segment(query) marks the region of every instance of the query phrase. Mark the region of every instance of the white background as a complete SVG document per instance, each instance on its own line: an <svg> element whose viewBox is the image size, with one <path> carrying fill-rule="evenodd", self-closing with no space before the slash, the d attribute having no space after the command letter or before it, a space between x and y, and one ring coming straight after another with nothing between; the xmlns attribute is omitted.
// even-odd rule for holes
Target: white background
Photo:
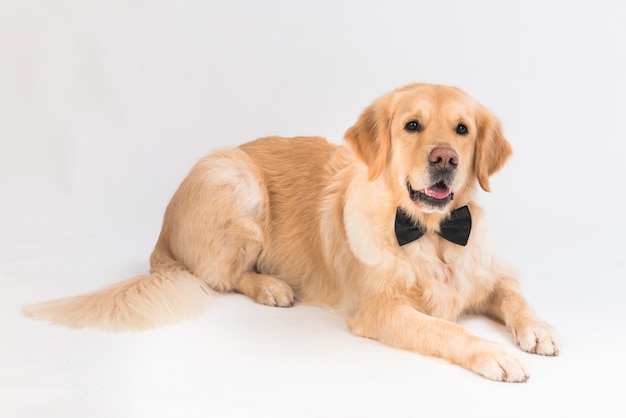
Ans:
<svg viewBox="0 0 626 418"><path fill-rule="evenodd" d="M160 417L299 416L322 417L487 416L626 416L625 251L626 33L626 4L622 1L315 1L63 1L1 0L0 9L0 417ZM337 143L365 106L389 90L415 80L460 86L500 117L516 155L492 181L493 194L480 193L500 252L518 266L525 293L539 314L561 331L564 344L560 358L543 358L519 352L501 326L480 317L460 321L473 332L511 347L530 367L532 378L526 384L498 384L435 359L399 351L350 335L342 318L333 312L301 305L286 310L260 306L240 295L221 296L201 319L143 333L111 334L53 327L21 317L22 304L89 291L146 271L166 203L193 163L208 151L268 135L322 135Z"/></svg>

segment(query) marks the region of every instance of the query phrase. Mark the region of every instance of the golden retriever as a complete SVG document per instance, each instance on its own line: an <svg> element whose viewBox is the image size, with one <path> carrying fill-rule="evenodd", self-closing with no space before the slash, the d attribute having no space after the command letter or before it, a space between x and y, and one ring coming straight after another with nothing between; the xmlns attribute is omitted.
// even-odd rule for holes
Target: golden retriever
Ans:
<svg viewBox="0 0 626 418"><path fill-rule="evenodd" d="M490 249L485 218L475 199L478 186L489 192L489 177L503 166L512 151L495 116L458 88L437 85L413 84L395 90L374 101L345 133L345 146L332 145L321 137L265 138L210 154L196 164L175 193L165 212L162 230L150 259L150 273L91 294L24 307L26 315L73 327L93 327L109 330L143 329L199 315L213 292L240 292L260 303L272 306L291 306L295 300L339 310L346 316L350 332L395 347L441 358L497 381L524 382L529 376L523 363L502 346L472 335L453 321L466 313L482 313L503 322L524 351L545 355L558 355L559 343L556 331L536 316L520 292L514 272Z"/></svg>

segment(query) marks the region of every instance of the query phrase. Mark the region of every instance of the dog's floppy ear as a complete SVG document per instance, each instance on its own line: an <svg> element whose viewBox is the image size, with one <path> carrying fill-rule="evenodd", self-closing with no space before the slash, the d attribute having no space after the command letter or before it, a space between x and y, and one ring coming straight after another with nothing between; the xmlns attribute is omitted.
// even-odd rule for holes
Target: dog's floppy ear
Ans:
<svg viewBox="0 0 626 418"><path fill-rule="evenodd" d="M368 167L368 177L370 181L374 180L379 177L383 170L388 158L391 149L390 126L391 118L389 97L385 96L377 100L363 111L355 124L346 131L345 136L346 141L350 144L359 157L365 162Z"/></svg>
<svg viewBox="0 0 626 418"><path fill-rule="evenodd" d="M486 191L490 191L489 178L492 174L496 173L505 163L512 153L511 147L508 141L504 137L500 123L490 112L485 109L480 110L478 120L478 136L475 149L474 162L474 169L480 186Z"/></svg>

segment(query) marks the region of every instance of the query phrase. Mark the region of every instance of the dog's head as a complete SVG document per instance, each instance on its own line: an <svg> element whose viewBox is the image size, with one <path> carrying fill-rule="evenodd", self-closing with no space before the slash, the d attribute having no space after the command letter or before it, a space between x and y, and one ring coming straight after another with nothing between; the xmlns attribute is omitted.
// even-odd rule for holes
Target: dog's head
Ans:
<svg viewBox="0 0 626 418"><path fill-rule="evenodd" d="M453 200L458 202L457 207L466 204L477 182L484 190L489 191L489 177L501 168L511 153L511 147L504 137L499 122L488 110L457 88L435 85L413 84L396 90L377 100L362 113L355 125L346 132L346 140L368 167L369 178L372 182L384 174L390 183L398 199L398 205L413 213L433 213L448 214L454 207Z"/></svg>

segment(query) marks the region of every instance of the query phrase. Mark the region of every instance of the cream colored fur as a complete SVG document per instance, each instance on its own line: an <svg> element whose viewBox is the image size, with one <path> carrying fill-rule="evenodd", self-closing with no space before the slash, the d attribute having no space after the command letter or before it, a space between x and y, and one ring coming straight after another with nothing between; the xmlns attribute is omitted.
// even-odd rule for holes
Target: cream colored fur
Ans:
<svg viewBox="0 0 626 418"><path fill-rule="evenodd" d="M318 137L265 138L209 155L198 162L176 192L166 210L162 231L151 257L151 273L91 294L28 306L24 310L29 316L74 327L93 327L110 330L143 329L200 315L212 291L244 293L259 303L276 306L291 306L295 301L326 306L344 312L351 332L393 346L448 360L494 380L521 382L529 377L522 362L503 347L470 334L453 321L468 312L482 313L504 322L523 351L555 356L560 348L555 331L537 317L522 296L513 272L490 248L484 216L475 199L477 185L489 191L489 176L501 168L511 151L498 122L491 113L460 90L443 86L414 84L396 90L373 102L346 133L346 146L335 146ZM406 184L408 180L416 190L428 186L429 152L443 146L455 150L460 159L451 187L455 198L445 209L434 209L410 198ZM469 242L465 247L446 241L437 234L439 224L454 209L468 204L474 221ZM396 208L400 207L429 229L418 241L400 247L393 232ZM420 120L421 132L406 131L405 124L410 120ZM467 126L469 133L461 136L454 131L460 121Z"/></svg>

